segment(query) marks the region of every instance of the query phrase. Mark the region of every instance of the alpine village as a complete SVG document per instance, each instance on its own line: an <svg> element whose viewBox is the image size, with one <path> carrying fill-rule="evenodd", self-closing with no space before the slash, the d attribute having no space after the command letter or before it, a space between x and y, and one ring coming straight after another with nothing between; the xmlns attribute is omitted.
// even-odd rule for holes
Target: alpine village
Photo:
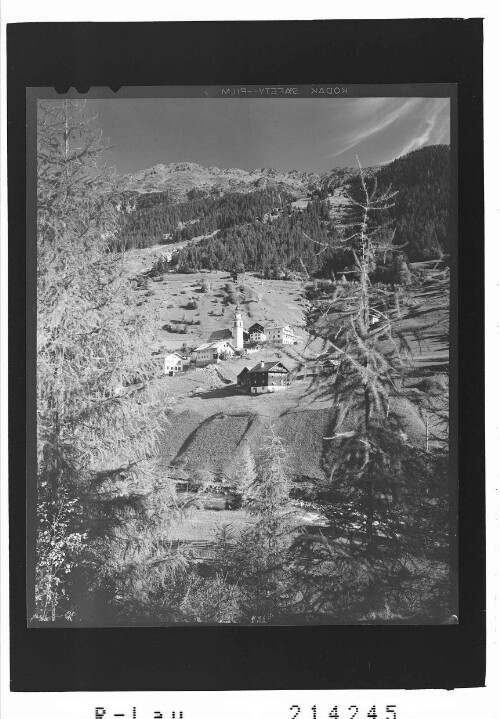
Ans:
<svg viewBox="0 0 500 719"><path fill-rule="evenodd" d="M38 436L36 567L30 616L32 624L99 626L173 624L442 623L456 611L451 563L454 527L448 500L456 485L448 470L449 303L450 256L453 252L449 145L425 146L378 167L335 167L326 173L205 167L191 162L160 164L128 176L109 174L100 160L104 150L97 124L63 103L42 103L39 111L37 368ZM62 132L78 137L79 153L68 151Z"/></svg>

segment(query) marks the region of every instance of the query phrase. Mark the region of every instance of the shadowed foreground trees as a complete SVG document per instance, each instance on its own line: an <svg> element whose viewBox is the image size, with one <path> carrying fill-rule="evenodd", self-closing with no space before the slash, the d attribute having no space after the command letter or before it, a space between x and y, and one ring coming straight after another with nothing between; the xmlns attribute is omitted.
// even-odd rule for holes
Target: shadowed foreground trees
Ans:
<svg viewBox="0 0 500 719"><path fill-rule="evenodd" d="M238 532L227 522L219 527L211 558L206 562L198 563L187 561L166 583L154 586L144 579L142 599L136 604L137 612L131 612L131 601L124 602L125 617L144 623L194 622L221 623L282 623L294 612L297 601L297 590L293 568L294 558L293 545L298 532L289 504L289 484L285 454L281 440L272 430L260 455L257 472L251 456L247 452L241 474L241 484L244 506L249 516L249 527Z"/></svg>
<svg viewBox="0 0 500 719"><path fill-rule="evenodd" d="M290 484L286 463L286 457L282 442L272 429L263 449L258 475L247 491L245 505L250 516L257 521L241 534L236 549L229 553L229 564L226 576L230 584L238 585L243 593L242 610L242 620L257 623L277 622L290 611L295 599L295 587L290 569L293 561L292 544L296 531L289 505Z"/></svg>
<svg viewBox="0 0 500 719"><path fill-rule="evenodd" d="M325 340L327 351L335 361L329 380L321 391L332 399L336 417L329 442L326 465L327 479L318 486L318 498L331 526L327 537L310 540L304 551L309 563L302 573L306 580L312 562L316 567L315 589L318 605L331 605L334 597L338 598L340 614L349 607L353 611L351 596L355 594L359 612L378 606L390 619L391 611L406 613L420 611L417 594L434 581L441 603L449 601L446 588L448 563L447 438L431 452L427 451L423 435L408 434L405 419L414 418L417 428L422 423L418 408L404 389L405 376L412 367L407 339L395 330L394 319L398 317L401 291L371 284L378 258L400 250L393 243L391 228L378 219L392 208L395 195L390 188L378 191L376 180L369 185L360 166L358 184L354 186L344 230L343 244L352 252L357 279L348 288L349 297L333 295L328 310L331 321L317 315L310 317L311 328Z"/></svg>
<svg viewBox="0 0 500 719"><path fill-rule="evenodd" d="M93 120L87 117L84 102L63 101L41 101L38 108L37 255L37 364L38 532L34 618L42 621L73 617L78 595L87 591L92 577L97 577L103 566L128 561L127 555L140 530L137 521L147 497L155 490L157 479L154 456L158 430L164 413L153 380L157 371L147 350L151 337L148 320L140 317L116 256L106 252L106 241L117 228L111 179L103 161L105 146Z"/></svg>

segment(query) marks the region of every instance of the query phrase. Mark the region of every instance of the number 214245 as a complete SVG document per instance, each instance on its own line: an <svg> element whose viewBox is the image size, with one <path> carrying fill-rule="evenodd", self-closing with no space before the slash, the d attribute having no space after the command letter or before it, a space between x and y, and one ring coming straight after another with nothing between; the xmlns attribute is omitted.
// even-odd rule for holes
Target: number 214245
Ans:
<svg viewBox="0 0 500 719"><path fill-rule="evenodd" d="M384 713L382 708L378 711L374 704L365 714L358 706L354 705L344 708L340 708L336 705L327 713L323 717L314 704L309 710L302 711L300 705L292 705L290 708L291 714L290 719L298 719L302 712L300 719L393 719L397 719L396 709L396 705L386 705Z"/></svg>

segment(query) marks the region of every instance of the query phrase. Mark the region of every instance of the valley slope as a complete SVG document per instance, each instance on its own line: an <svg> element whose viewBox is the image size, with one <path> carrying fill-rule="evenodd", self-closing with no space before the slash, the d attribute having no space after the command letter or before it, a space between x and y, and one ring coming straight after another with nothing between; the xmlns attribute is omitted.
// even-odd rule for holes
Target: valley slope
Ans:
<svg viewBox="0 0 500 719"><path fill-rule="evenodd" d="M142 276L147 279L136 291L137 303L154 318L155 339L151 347L152 354L158 358L158 379L170 400L169 420L161 440L162 463L166 473L171 465L182 465L189 470L202 469L231 476L241 459L244 448L249 447L258 458L271 424L284 441L293 477L322 477L324 470L324 456L329 444L324 438L331 434L336 407L327 391L328 382L317 375L317 357L325 350L322 341L309 337L305 325L305 313L311 306L304 293L304 282L299 280L265 280L251 272L238 276L242 316L245 329L255 322L291 324L300 339L300 344L289 346L267 346L246 357L228 359L220 364L191 370L175 377L162 376L162 357L168 351L187 352L208 339L213 331L232 327L235 305L228 302L227 287L234 284L229 274L217 271L183 274L167 271L159 282L146 277L147 271L165 248L157 246L125 254L125 271L132 277ZM424 377L446 376L448 359L448 297L446 287L440 283L436 288L430 283L412 291L413 300L402 312L396 328L409 334L415 363L410 392L420 392L416 386ZM290 388L281 393L252 397L236 392L236 377L244 367L251 367L260 361L279 360L292 372L293 381ZM425 420L405 400L397 400L393 408L402 418L406 433L421 445L425 440ZM186 329L185 333L172 332L172 328ZM186 309L193 300L197 307ZM441 404L448 402L444 391Z"/></svg>
<svg viewBox="0 0 500 719"><path fill-rule="evenodd" d="M328 310L328 297L312 301L305 288L317 277L337 275L353 261L339 246L334 227L341 222L355 172L350 168L337 168L323 175L300 172L282 173L272 170L245 171L236 169L204 168L192 162L157 166L128 178L123 228L124 238L134 228L133 240L122 260L125 274L136 283L137 304L152 317L155 330L150 352L158 359L158 379L169 396L168 422L160 441L163 466L167 475L175 464L191 472L200 469L232 476L240 463L245 446L258 458L271 424L284 441L292 477L322 478L336 409L328 392L328 381L320 376L318 359L326 347L307 333L306 316L315 302L326 323L339 319ZM421 446L430 432L438 432L439 414L447 411L449 289L445 275L426 260L449 250L449 147L439 146L422 149L380 168L371 168L366 174L377 177L384 188L393 183L400 197L391 217L399 243L409 238L405 252L420 278L409 290L409 299L394 318L395 330L406 335L414 366L403 397L393 401L391 409L401 417L405 433ZM263 346L253 354L187 372L175 377L162 376L162 356L169 351L188 352L207 340L213 331L231 328L238 301L245 329L254 323L291 325L300 341L294 346ZM236 392L236 375L260 361L279 360L292 372L292 387L281 393L252 397ZM430 385L434 394L424 415L415 410L409 399L424 396ZM318 251L325 240L333 247L326 252Z"/></svg>

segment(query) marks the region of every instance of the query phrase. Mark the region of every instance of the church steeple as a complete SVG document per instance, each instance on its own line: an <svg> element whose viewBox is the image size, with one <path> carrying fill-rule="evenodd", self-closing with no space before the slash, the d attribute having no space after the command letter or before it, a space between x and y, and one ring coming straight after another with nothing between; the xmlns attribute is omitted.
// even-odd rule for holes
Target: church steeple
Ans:
<svg viewBox="0 0 500 719"><path fill-rule="evenodd" d="M243 349L243 323L241 313L239 306L236 306L234 319L233 326L233 336L234 346L238 349Z"/></svg>

